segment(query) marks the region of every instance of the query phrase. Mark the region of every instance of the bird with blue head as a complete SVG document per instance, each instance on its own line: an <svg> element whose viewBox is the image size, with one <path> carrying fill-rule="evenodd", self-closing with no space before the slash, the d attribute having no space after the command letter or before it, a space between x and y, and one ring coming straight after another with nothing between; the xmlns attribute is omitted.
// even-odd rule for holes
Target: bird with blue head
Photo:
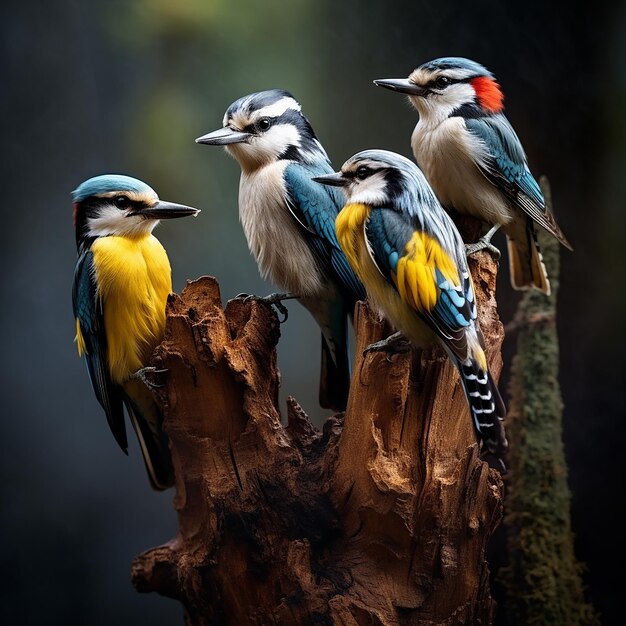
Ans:
<svg viewBox="0 0 626 626"><path fill-rule="evenodd" d="M515 290L533 288L550 295L550 285L537 240L536 225L542 227L568 248L572 248L547 206L540 187L530 171L522 144L503 112L503 94L493 74L477 62L459 57L444 57L427 62L415 69L407 79L380 79L374 81L376 85L407 95L420 116L411 138L411 145L416 161L444 206L495 225L478 243L467 246L469 254L487 248L500 254L490 243L491 237L500 226L507 236L511 282Z"/></svg>
<svg viewBox="0 0 626 626"><path fill-rule="evenodd" d="M406 339L416 346L441 345L458 369L468 402L476 433L488 452L499 457L507 445L501 421L505 415L504 405L489 370L478 320L474 289L461 236L418 167L403 156L383 150L367 150L357 154L346 161L339 172L313 179L323 185L343 188L347 201L336 220L338 240L352 267L365 286L369 297L398 332L387 339L369 346L367 350L408 350Z"/></svg>
<svg viewBox="0 0 626 626"><path fill-rule="evenodd" d="M249 248L257 263L262 276L298 299L317 321L322 333L322 362L320 382L320 405L326 408L342 411L346 405L350 380L348 349L347 319L352 316L355 302L365 297L364 289L350 267L337 241L334 223L343 202L342 196L335 189L323 187L312 182L311 178L333 172L329 159L306 117L302 113L300 105L288 91L274 89L248 95L237 100L228 107L223 119L223 127L195 140L200 144L225 146L227 152L237 160L241 169L239 193L239 215ZM276 293L269 301L275 302L289 295Z"/></svg>
<svg viewBox="0 0 626 626"><path fill-rule="evenodd" d="M128 444L124 416L125 406L138 439L150 481L154 489L164 489L173 484L173 474L167 438L162 429L162 414L145 382L145 369L155 348L161 341L164 333L166 299L172 288L170 264L164 248L151 233L161 220L198 215L198 209L160 200L153 189L140 180L122 175L107 174L85 180L73 193L73 210L77 249L77 257L73 286L73 305L76 327L76 339L79 356L84 356L94 392L105 413L110 428L119 446L126 452Z"/></svg>

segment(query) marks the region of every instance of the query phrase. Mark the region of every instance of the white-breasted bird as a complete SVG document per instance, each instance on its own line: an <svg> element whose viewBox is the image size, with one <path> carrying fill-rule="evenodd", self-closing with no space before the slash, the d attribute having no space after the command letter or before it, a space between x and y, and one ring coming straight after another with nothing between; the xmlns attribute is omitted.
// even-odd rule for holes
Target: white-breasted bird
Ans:
<svg viewBox="0 0 626 626"><path fill-rule="evenodd" d="M368 295L399 332L367 349L395 349L402 340L401 333L418 347L439 342L458 369L477 434L491 453L499 456L507 445L501 421L505 415L504 405L487 366L483 338L479 326L473 286L462 239L450 216L445 212L419 168L403 156L383 150L366 150L346 160L339 173L314 178L322 184L341 187L346 195L346 203L336 220L338 239L352 267L367 289Z"/></svg>
<svg viewBox="0 0 626 626"><path fill-rule="evenodd" d="M550 286L537 241L535 224L541 226L568 248L572 249L546 204L540 188L529 169L526 156L520 141L503 112L503 94L493 74L477 62L460 57L444 57L425 63L413 71L407 79L380 79L374 81L376 85L408 95L411 103L420 115L410 140L416 161L444 206L480 219L495 226L476 244L467 246L469 254L486 247L498 252L488 241L500 225L507 236L511 282L515 289L535 288L546 294L550 294Z"/></svg>
<svg viewBox="0 0 626 626"><path fill-rule="evenodd" d="M333 172L329 159L297 101L287 91L274 89L244 96L230 105L223 118L223 127L197 139L198 143L226 147L227 152L237 160L241 168L239 195L239 215L250 250L258 265L261 275L296 297L314 317L322 331L322 364L320 382L320 406L339 410L345 409L350 379L347 336L347 318L352 316L355 301L365 298L365 290L352 271L336 239L334 222L343 202L341 194L336 190L322 187L310 180L314 176ZM269 298L274 303L288 294L275 294Z"/></svg>

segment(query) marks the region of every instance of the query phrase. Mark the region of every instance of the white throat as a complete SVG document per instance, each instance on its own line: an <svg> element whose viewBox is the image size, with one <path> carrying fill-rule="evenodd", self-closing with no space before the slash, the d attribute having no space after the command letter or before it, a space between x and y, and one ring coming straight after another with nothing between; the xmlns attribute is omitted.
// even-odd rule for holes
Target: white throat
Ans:
<svg viewBox="0 0 626 626"><path fill-rule="evenodd" d="M364 180L357 180L353 181L347 191L347 203L355 203L376 206L380 206L389 200L386 191L386 182L383 172L376 172Z"/></svg>
<svg viewBox="0 0 626 626"><path fill-rule="evenodd" d="M475 94L473 87L468 83L457 83L449 87L441 93L434 92L425 97L413 96L409 96L409 100L419 114L419 123L431 128L437 126L448 118L452 112L465 104L472 102L474 100Z"/></svg>
<svg viewBox="0 0 626 626"><path fill-rule="evenodd" d="M102 208L97 217L87 219L88 236L93 237L115 236L138 237L149 235L158 224L159 220L147 219L137 215L129 215L129 210L124 211L112 205L107 205Z"/></svg>

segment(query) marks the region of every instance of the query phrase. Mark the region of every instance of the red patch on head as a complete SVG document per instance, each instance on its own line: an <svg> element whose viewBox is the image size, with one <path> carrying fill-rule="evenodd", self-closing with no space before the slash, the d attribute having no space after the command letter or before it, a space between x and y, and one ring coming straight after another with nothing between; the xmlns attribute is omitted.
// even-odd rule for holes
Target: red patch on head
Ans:
<svg viewBox="0 0 626 626"><path fill-rule="evenodd" d="M470 82L475 91L477 98L479 104L488 111L495 113L502 110L504 97L497 82L493 78L481 76L473 79Z"/></svg>
<svg viewBox="0 0 626 626"><path fill-rule="evenodd" d="M78 212L79 208L79 204L77 203L73 203L73 222L74 228L76 228Z"/></svg>

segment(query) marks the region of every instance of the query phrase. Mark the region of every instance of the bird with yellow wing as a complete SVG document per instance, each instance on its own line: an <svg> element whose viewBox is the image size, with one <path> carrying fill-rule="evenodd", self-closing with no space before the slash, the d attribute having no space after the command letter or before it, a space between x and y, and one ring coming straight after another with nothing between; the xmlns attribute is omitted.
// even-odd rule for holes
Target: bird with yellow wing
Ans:
<svg viewBox="0 0 626 626"><path fill-rule="evenodd" d="M505 415L505 407L488 369L484 348L484 340L478 324L475 296L462 239L454 224L442 207L420 169L405 157L383 150L366 150L351 157L337 173L314 178L319 183L343 188L347 201L336 220L338 240L358 278L363 282L369 297L381 310L398 332L387 339L368 348L376 350L394 350L407 345L405 337L414 345L425 346L438 341L458 368L477 434L489 452L499 456L507 445L501 421Z"/></svg>

